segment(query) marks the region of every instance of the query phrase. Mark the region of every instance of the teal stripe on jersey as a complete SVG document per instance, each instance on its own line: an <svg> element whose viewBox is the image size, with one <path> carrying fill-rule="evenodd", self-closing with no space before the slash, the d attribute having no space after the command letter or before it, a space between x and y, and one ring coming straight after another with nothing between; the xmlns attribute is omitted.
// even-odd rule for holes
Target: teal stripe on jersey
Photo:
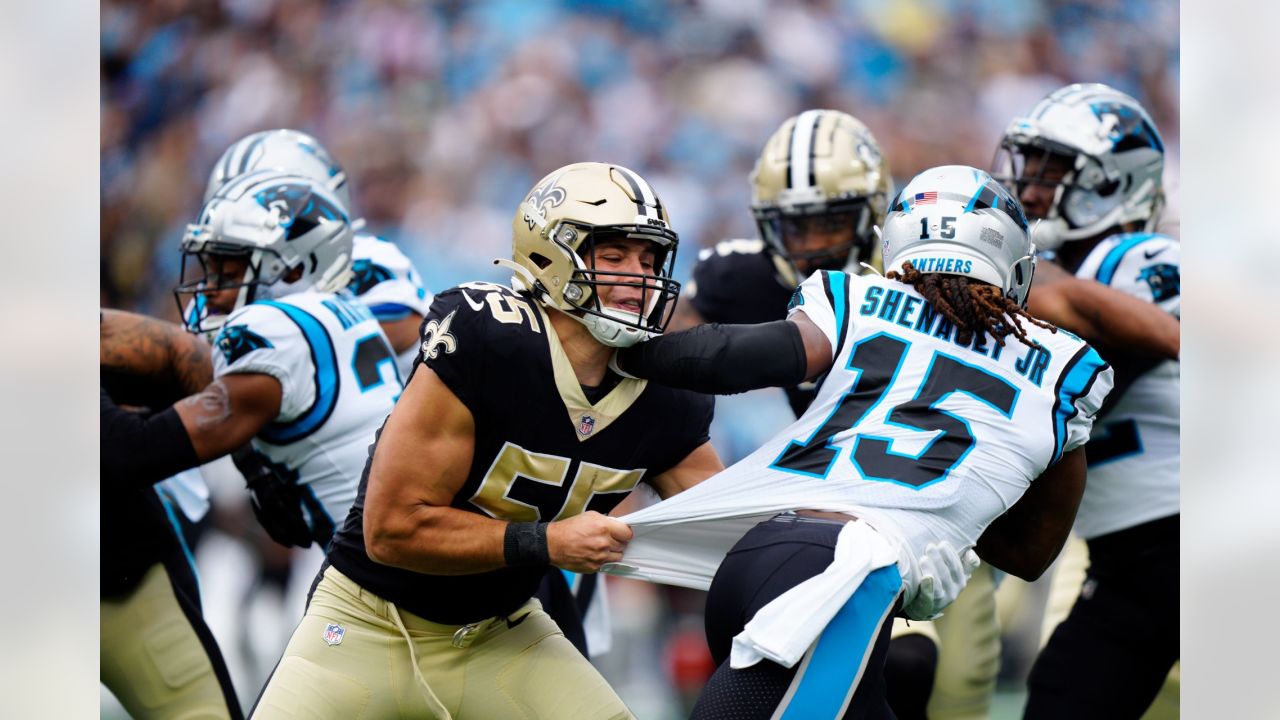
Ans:
<svg viewBox="0 0 1280 720"><path fill-rule="evenodd" d="M1090 346L1085 345L1070 361L1059 378L1054 414L1054 427L1055 449L1049 464L1051 465L1061 458L1067 434L1067 423L1079 413L1075 405L1076 400L1088 393L1099 373L1108 365Z"/></svg>
<svg viewBox="0 0 1280 720"><path fill-rule="evenodd" d="M1108 252L1099 267L1095 278L1103 284L1110 285L1118 266L1126 254L1139 244L1160 237L1151 233L1143 233L1130 236L1123 240Z"/></svg>
<svg viewBox="0 0 1280 720"><path fill-rule="evenodd" d="M265 301L258 304L274 307L281 311L301 329L308 343L315 370L316 397L309 409L296 419L287 423L270 423L258 435L263 441L278 445L286 444L302 439L319 429L332 413L336 406L340 385L335 348L327 330L317 318L295 306L275 301Z"/></svg>
<svg viewBox="0 0 1280 720"><path fill-rule="evenodd" d="M192 552L187 542L181 525L177 517L168 493L164 488L156 486L155 490L160 500L180 546L191 569L196 586L197 596L200 592L200 581L198 569Z"/></svg>
<svg viewBox="0 0 1280 720"><path fill-rule="evenodd" d="M848 322L848 275L842 271L823 271L824 285L835 316L835 321L837 333L837 347L833 349L833 353L838 354L847 334Z"/></svg>
<svg viewBox="0 0 1280 720"><path fill-rule="evenodd" d="M840 718L862 677L882 624L892 610L902 586L902 580L896 565L890 565L870 572L847 603L837 612L819 637L801 669L803 674L782 716L782 720L807 720L811 718Z"/></svg>

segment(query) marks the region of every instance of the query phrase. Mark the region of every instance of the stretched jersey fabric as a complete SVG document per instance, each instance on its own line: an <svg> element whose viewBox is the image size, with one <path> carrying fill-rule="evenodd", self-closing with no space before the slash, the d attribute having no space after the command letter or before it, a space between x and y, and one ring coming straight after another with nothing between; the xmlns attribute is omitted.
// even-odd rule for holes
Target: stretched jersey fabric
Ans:
<svg viewBox="0 0 1280 720"><path fill-rule="evenodd" d="M507 287L488 283L468 283L437 295L424 323L419 363L429 366L470 411L475 421L474 456L465 483L451 503L453 508L515 521L549 521L574 516L589 509L607 513L637 485L665 472L707 441L713 405L710 397L611 375L613 383L589 392L580 385L543 308ZM329 556L333 566L368 590L410 612L437 623L461 624L512 613L534 594L545 567L507 567L489 572L454 576L430 575L378 564L368 559L363 538L363 506L373 448L371 448L358 496Z"/></svg>
<svg viewBox="0 0 1280 720"><path fill-rule="evenodd" d="M420 276L407 256L393 243L377 236L361 233L354 236L352 263L353 277L347 288L363 302L380 322L400 320L412 315L425 316L433 297L423 286ZM397 361L401 377L407 380L408 374L417 355L417 347L412 347L397 355Z"/></svg>
<svg viewBox="0 0 1280 720"><path fill-rule="evenodd" d="M918 559L929 542L946 540L961 552L973 546L988 524L1014 504L1044 469L1087 441L1094 418L1112 385L1112 370L1091 347L1070 333L1025 325L1036 348L1007 337L1003 347L984 334L965 346L955 340L954 327L908 285L880 277L821 271L804 281L791 310L805 313L830 339L834 362L808 412L754 453L712 478L668 500L622 518L636 532L621 563L608 571L705 590L725 553L747 529L780 510L803 508L847 512L860 517L895 546L909 604L919 581Z"/></svg>
<svg viewBox="0 0 1280 720"><path fill-rule="evenodd" d="M719 242L714 247L701 250L685 294L699 315L708 323L757 324L784 319L787 314L788 301L795 291L781 277L771 254L767 252L763 240L732 239ZM792 409L797 417L803 413L815 396L815 384L808 382L784 389Z"/></svg>
<svg viewBox="0 0 1280 720"><path fill-rule="evenodd" d="M1179 513L1180 469L1180 362L1167 359L1141 375L1108 407L1087 447L1088 480L1077 516L1075 532L1085 540ZM1146 233L1115 235L1098 244L1078 268L1076 276L1093 280L1152 303L1180 318L1180 244L1168 236Z"/></svg>
<svg viewBox="0 0 1280 720"><path fill-rule="evenodd" d="M287 477L291 475L318 500L308 510L327 513L336 526L346 514L356 496L356 482L369 445L403 388L389 343L371 312L345 292L339 294L308 292L250 304L230 316L216 338L213 362L215 379L234 373L263 373L278 379L283 389L280 413L251 440L254 448Z"/></svg>

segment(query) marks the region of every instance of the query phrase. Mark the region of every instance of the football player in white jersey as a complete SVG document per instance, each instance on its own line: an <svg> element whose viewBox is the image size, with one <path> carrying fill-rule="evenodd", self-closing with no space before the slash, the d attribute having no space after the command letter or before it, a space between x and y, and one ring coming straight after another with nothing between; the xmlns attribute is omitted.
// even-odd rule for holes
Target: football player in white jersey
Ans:
<svg viewBox="0 0 1280 720"><path fill-rule="evenodd" d="M1030 674L1027 717L1139 717L1152 702L1179 655L1178 611L1179 476L1179 362L1126 343L1115 343L1033 304L1034 313L1084 335L1115 368L1117 388L1089 445L1088 486L1080 507L1074 532L1088 543L1090 566L1078 596L1066 620L1053 633ZM1002 139L994 172L1020 196L1029 217L1039 221L1034 237L1042 249L1056 251L1056 260L1068 272L1137 297L1176 318L1180 317L1180 245L1174 238L1153 233L1162 207L1163 140L1145 109L1134 98L1102 84L1076 84L1059 89L1040 102L1028 116L1013 119Z"/></svg>
<svg viewBox="0 0 1280 720"><path fill-rule="evenodd" d="M698 586L718 565L708 598L708 638L720 667L701 697L692 717L889 717L882 674L891 618L902 609L911 617L932 617L965 582L957 581L949 597L931 597L932 571L920 561L941 543L964 555L971 547L994 566L1032 580L1052 563L1068 534L1084 484L1084 444L1112 383L1111 369L1084 341L1027 316L1022 309L1034 274L1034 252L1019 203L984 172L961 165L927 170L907 185L890 206L882 247L888 278L820 270L799 286L788 320L758 325L707 325L621 350L616 360L622 370L675 386L724 393L824 376L810 410L753 455L684 494L625 518L636 533L623 558L623 572ZM756 524L780 509L832 511L790 514Z"/></svg>
<svg viewBox="0 0 1280 720"><path fill-rule="evenodd" d="M355 498L356 483L370 440L403 388L393 352L372 314L345 291L350 275L351 229L345 206L325 188L305 177L261 170L221 187L183 238L184 278L176 293L181 305L194 294L198 311L187 316L188 329L208 335L215 333L212 384L163 411L139 421L133 444L118 445L104 462L116 463L138 482L153 482L175 472L220 457L250 442L272 477L249 478L259 516L281 514L290 518L275 527L296 545L325 544Z"/></svg>
<svg viewBox="0 0 1280 720"><path fill-rule="evenodd" d="M433 297L423 286L420 276L407 256L393 243L377 236L357 231L363 224L363 220L353 220L352 274L349 288L372 312L382 326L397 356L401 377L407 379L416 354L419 327ZM276 129L251 134L235 142L226 149L211 171L204 198L207 203L227 182L251 172L269 169L300 175L321 183L331 190L349 211L354 211L346 173L329 152L311 135L292 129Z"/></svg>

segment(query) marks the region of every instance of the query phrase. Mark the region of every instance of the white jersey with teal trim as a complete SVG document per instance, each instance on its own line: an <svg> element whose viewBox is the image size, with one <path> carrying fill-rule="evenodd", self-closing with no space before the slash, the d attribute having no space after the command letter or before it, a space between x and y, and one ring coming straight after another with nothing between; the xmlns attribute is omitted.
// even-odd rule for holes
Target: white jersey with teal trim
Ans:
<svg viewBox="0 0 1280 720"><path fill-rule="evenodd" d="M1008 336L1002 348L985 335L965 345L956 342L954 327L909 286L883 277L819 271L803 283L793 298L790 313L804 312L830 339L834 363L805 414L751 455L712 478L668 500L624 519L637 531L617 572L697 588L748 524L706 522L791 509L847 511L863 519L897 546L899 568L912 594L919 577L918 560L928 543L945 540L962 551L975 545L985 528L1014 504L1047 467L1088 440L1094 419L1113 383L1112 370L1090 346L1072 334L1023 323L1036 348Z"/></svg>
<svg viewBox="0 0 1280 720"><path fill-rule="evenodd" d="M401 392L402 382L388 341L370 310L344 291L339 294L308 292L251 304L230 315L215 340L214 373L216 378L235 373L261 373L277 378L283 390L279 415L253 438L253 446L282 472L297 475L298 483L309 488L339 527L356 497L359 480L375 434Z"/></svg>
<svg viewBox="0 0 1280 720"><path fill-rule="evenodd" d="M1179 513L1180 461L1180 362L1165 360L1136 379L1106 411L1087 449L1089 463L1087 487L1077 515L1075 531L1086 540ZM1140 233L1112 236L1097 245L1077 270L1078 277L1094 280L1154 304L1180 318L1180 244L1174 239L1160 234Z"/></svg>
<svg viewBox="0 0 1280 720"><path fill-rule="evenodd" d="M410 260L394 243L370 234L356 234L354 238L352 271L354 276L348 287L370 310L380 322L400 320L414 314L425 318L434 296L424 288L420 275ZM407 378L419 349L415 344L396 357L402 377Z"/></svg>

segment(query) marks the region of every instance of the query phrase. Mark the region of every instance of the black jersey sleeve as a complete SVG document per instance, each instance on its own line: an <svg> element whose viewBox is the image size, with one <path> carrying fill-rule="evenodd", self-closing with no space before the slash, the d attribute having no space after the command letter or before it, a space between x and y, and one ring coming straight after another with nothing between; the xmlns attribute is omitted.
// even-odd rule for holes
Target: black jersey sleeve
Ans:
<svg viewBox="0 0 1280 720"><path fill-rule="evenodd" d="M764 252L741 252L733 249L732 240L721 243L702 256L692 272L694 291L689 299L694 308L705 321L732 324L752 324L785 319L792 289L783 286L778 279L772 262Z"/></svg>
<svg viewBox="0 0 1280 720"><path fill-rule="evenodd" d="M464 405L474 409L480 389L489 324L493 317L483 300L483 293L456 287L436 295L420 327L420 344L415 364L425 364L435 372Z"/></svg>

